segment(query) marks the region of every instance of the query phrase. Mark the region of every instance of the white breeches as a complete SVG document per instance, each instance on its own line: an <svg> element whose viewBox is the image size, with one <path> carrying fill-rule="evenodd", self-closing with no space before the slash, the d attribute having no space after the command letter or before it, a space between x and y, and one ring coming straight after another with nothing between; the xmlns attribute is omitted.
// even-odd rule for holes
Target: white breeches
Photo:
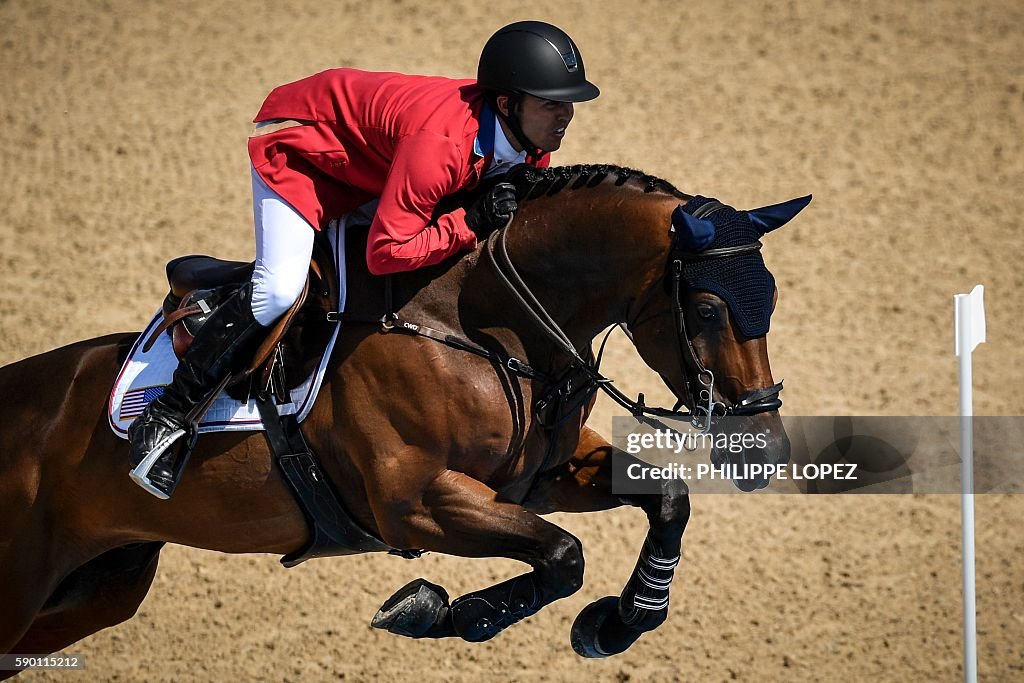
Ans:
<svg viewBox="0 0 1024 683"><path fill-rule="evenodd" d="M253 290L251 302L252 312L257 322L266 327L271 325L293 305L300 295L305 284L314 242L315 230L306 220L265 183L253 168L252 178L256 249L255 270L252 277Z"/></svg>

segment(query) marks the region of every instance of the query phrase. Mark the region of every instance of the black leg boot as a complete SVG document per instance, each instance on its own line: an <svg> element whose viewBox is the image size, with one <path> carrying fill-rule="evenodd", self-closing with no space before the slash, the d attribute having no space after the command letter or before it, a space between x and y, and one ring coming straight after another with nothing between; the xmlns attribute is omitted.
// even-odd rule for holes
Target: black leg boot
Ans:
<svg viewBox="0 0 1024 683"><path fill-rule="evenodd" d="M148 404L142 414L129 427L131 478L150 493L162 499L170 498L184 463L175 466L175 449L170 448L183 436L194 438L196 416L189 414L211 399L211 395L226 377L238 370L238 366L246 362L267 329L257 322L250 311L251 285L247 284L215 310L196 333L193 341L174 373L172 382L163 394Z"/></svg>

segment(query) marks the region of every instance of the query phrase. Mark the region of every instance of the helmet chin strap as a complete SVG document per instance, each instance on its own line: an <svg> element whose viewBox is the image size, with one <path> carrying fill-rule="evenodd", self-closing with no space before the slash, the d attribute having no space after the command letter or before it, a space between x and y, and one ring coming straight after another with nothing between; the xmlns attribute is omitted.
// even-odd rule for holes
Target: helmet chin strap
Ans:
<svg viewBox="0 0 1024 683"><path fill-rule="evenodd" d="M533 164L537 162L544 154L542 149L530 141L523 130L518 117L512 113L512 106L509 106L509 114L504 114L497 105L495 96L494 109L497 114L508 126L519 144L527 153L526 162Z"/></svg>

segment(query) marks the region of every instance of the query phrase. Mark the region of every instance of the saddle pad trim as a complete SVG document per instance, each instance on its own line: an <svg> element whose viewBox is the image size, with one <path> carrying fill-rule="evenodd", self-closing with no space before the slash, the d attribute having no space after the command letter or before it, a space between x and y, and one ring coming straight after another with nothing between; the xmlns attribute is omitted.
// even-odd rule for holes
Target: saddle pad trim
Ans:
<svg viewBox="0 0 1024 683"><path fill-rule="evenodd" d="M156 395L156 391L167 384L177 364L169 337L161 334L151 349L142 355L156 362L139 363L136 357L142 345L163 318L163 312L159 311L136 340L118 374L108 400L107 411L108 423L115 435L127 440L128 428L143 406ZM254 398L245 403L223 394L217 398L198 430L199 433L234 431L261 431L264 427ZM292 396L302 397L296 402L276 405L280 415L296 415L296 420L301 423L311 411L323 380L340 328L340 323L335 328L317 368L303 384L291 391ZM339 280L339 312L344 310L346 295L345 257L344 252L346 219L339 219L328 229L328 236L334 250L335 265ZM126 413L123 401L130 392L134 402ZM138 381L145 372L150 378L159 377L163 381ZM138 391L145 397L140 400ZM144 396L148 389L150 396Z"/></svg>

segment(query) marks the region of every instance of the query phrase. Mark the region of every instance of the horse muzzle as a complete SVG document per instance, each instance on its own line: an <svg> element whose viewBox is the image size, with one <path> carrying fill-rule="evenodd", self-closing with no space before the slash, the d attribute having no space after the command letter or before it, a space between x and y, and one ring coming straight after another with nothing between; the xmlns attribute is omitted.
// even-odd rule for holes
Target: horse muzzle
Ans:
<svg viewBox="0 0 1024 683"><path fill-rule="evenodd" d="M771 466L786 465L791 459L791 443L778 412L761 412L751 416L729 416L717 418L712 431L718 435L710 456L713 465L723 469L741 491L749 492L767 487L771 479Z"/></svg>

